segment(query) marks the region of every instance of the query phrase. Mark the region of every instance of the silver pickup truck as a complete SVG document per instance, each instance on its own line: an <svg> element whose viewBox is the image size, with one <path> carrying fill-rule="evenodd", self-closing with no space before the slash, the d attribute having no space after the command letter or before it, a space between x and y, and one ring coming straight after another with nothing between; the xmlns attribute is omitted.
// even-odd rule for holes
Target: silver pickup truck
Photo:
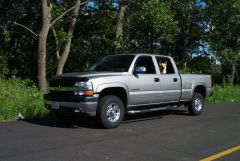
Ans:
<svg viewBox="0 0 240 161"><path fill-rule="evenodd" d="M124 54L120 55L113 55L107 56L94 64L90 71L79 73L72 73L54 76L48 80L48 93L44 95L45 103L46 107L56 113L60 117L64 117L82 114L97 116L104 128L114 128L119 126L124 117L125 114L133 114L143 112L149 112L161 110L171 107L178 107L182 105L187 106L191 115L200 115L204 108L204 99L212 94L212 81L210 75L180 74L179 73L174 61L171 57L159 55L141 54ZM166 66L162 71L161 63Z"/></svg>

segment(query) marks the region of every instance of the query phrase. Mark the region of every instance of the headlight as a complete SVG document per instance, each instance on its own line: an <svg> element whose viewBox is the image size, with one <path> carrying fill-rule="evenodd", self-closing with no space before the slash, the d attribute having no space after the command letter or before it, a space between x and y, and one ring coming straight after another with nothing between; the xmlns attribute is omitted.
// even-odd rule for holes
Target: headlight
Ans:
<svg viewBox="0 0 240 161"><path fill-rule="evenodd" d="M75 91L74 89L74 95L92 95L94 94L93 90L93 86L91 82L75 82L74 87Z"/></svg>

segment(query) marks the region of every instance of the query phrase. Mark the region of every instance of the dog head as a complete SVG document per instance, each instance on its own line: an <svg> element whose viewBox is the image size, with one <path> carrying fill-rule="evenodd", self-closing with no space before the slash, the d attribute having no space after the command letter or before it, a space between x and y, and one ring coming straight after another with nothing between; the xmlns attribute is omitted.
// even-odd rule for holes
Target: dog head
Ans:
<svg viewBox="0 0 240 161"><path fill-rule="evenodd" d="M166 74L167 65L167 61L164 61L160 60L159 62L160 70L161 73Z"/></svg>

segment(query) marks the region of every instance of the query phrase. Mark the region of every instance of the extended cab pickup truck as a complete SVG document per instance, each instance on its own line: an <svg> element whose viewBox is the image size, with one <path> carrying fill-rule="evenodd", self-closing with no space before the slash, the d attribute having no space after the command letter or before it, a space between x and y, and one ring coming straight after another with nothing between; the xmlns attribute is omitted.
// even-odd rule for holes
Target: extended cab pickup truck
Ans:
<svg viewBox="0 0 240 161"><path fill-rule="evenodd" d="M125 54L121 55L111 55L105 57L93 65L90 71L79 73L72 73L54 76L48 80L48 93L44 95L45 103L47 108L54 111L57 115L62 117L69 116L69 117L78 114L84 114L97 116L104 128L114 128L119 126L124 117L125 114L133 114L143 112L156 111L165 109L168 107L179 107L181 104L187 106L191 115L200 115L204 108L204 99L212 95L212 81L210 75L186 74L179 74L175 63L171 57L159 55L139 54ZM160 62L165 62L166 66L165 73L162 73L160 67Z"/></svg>

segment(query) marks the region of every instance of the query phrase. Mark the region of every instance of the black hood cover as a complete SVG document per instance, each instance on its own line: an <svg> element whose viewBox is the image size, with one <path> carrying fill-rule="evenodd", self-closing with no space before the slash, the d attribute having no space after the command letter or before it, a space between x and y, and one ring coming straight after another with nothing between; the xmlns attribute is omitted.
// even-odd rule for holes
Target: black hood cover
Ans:
<svg viewBox="0 0 240 161"><path fill-rule="evenodd" d="M56 76L51 77L48 81L49 83L50 88L51 87L60 87L58 86L65 87L70 87L74 86L75 82L86 82L90 79L86 77L81 77L65 76L58 75Z"/></svg>

